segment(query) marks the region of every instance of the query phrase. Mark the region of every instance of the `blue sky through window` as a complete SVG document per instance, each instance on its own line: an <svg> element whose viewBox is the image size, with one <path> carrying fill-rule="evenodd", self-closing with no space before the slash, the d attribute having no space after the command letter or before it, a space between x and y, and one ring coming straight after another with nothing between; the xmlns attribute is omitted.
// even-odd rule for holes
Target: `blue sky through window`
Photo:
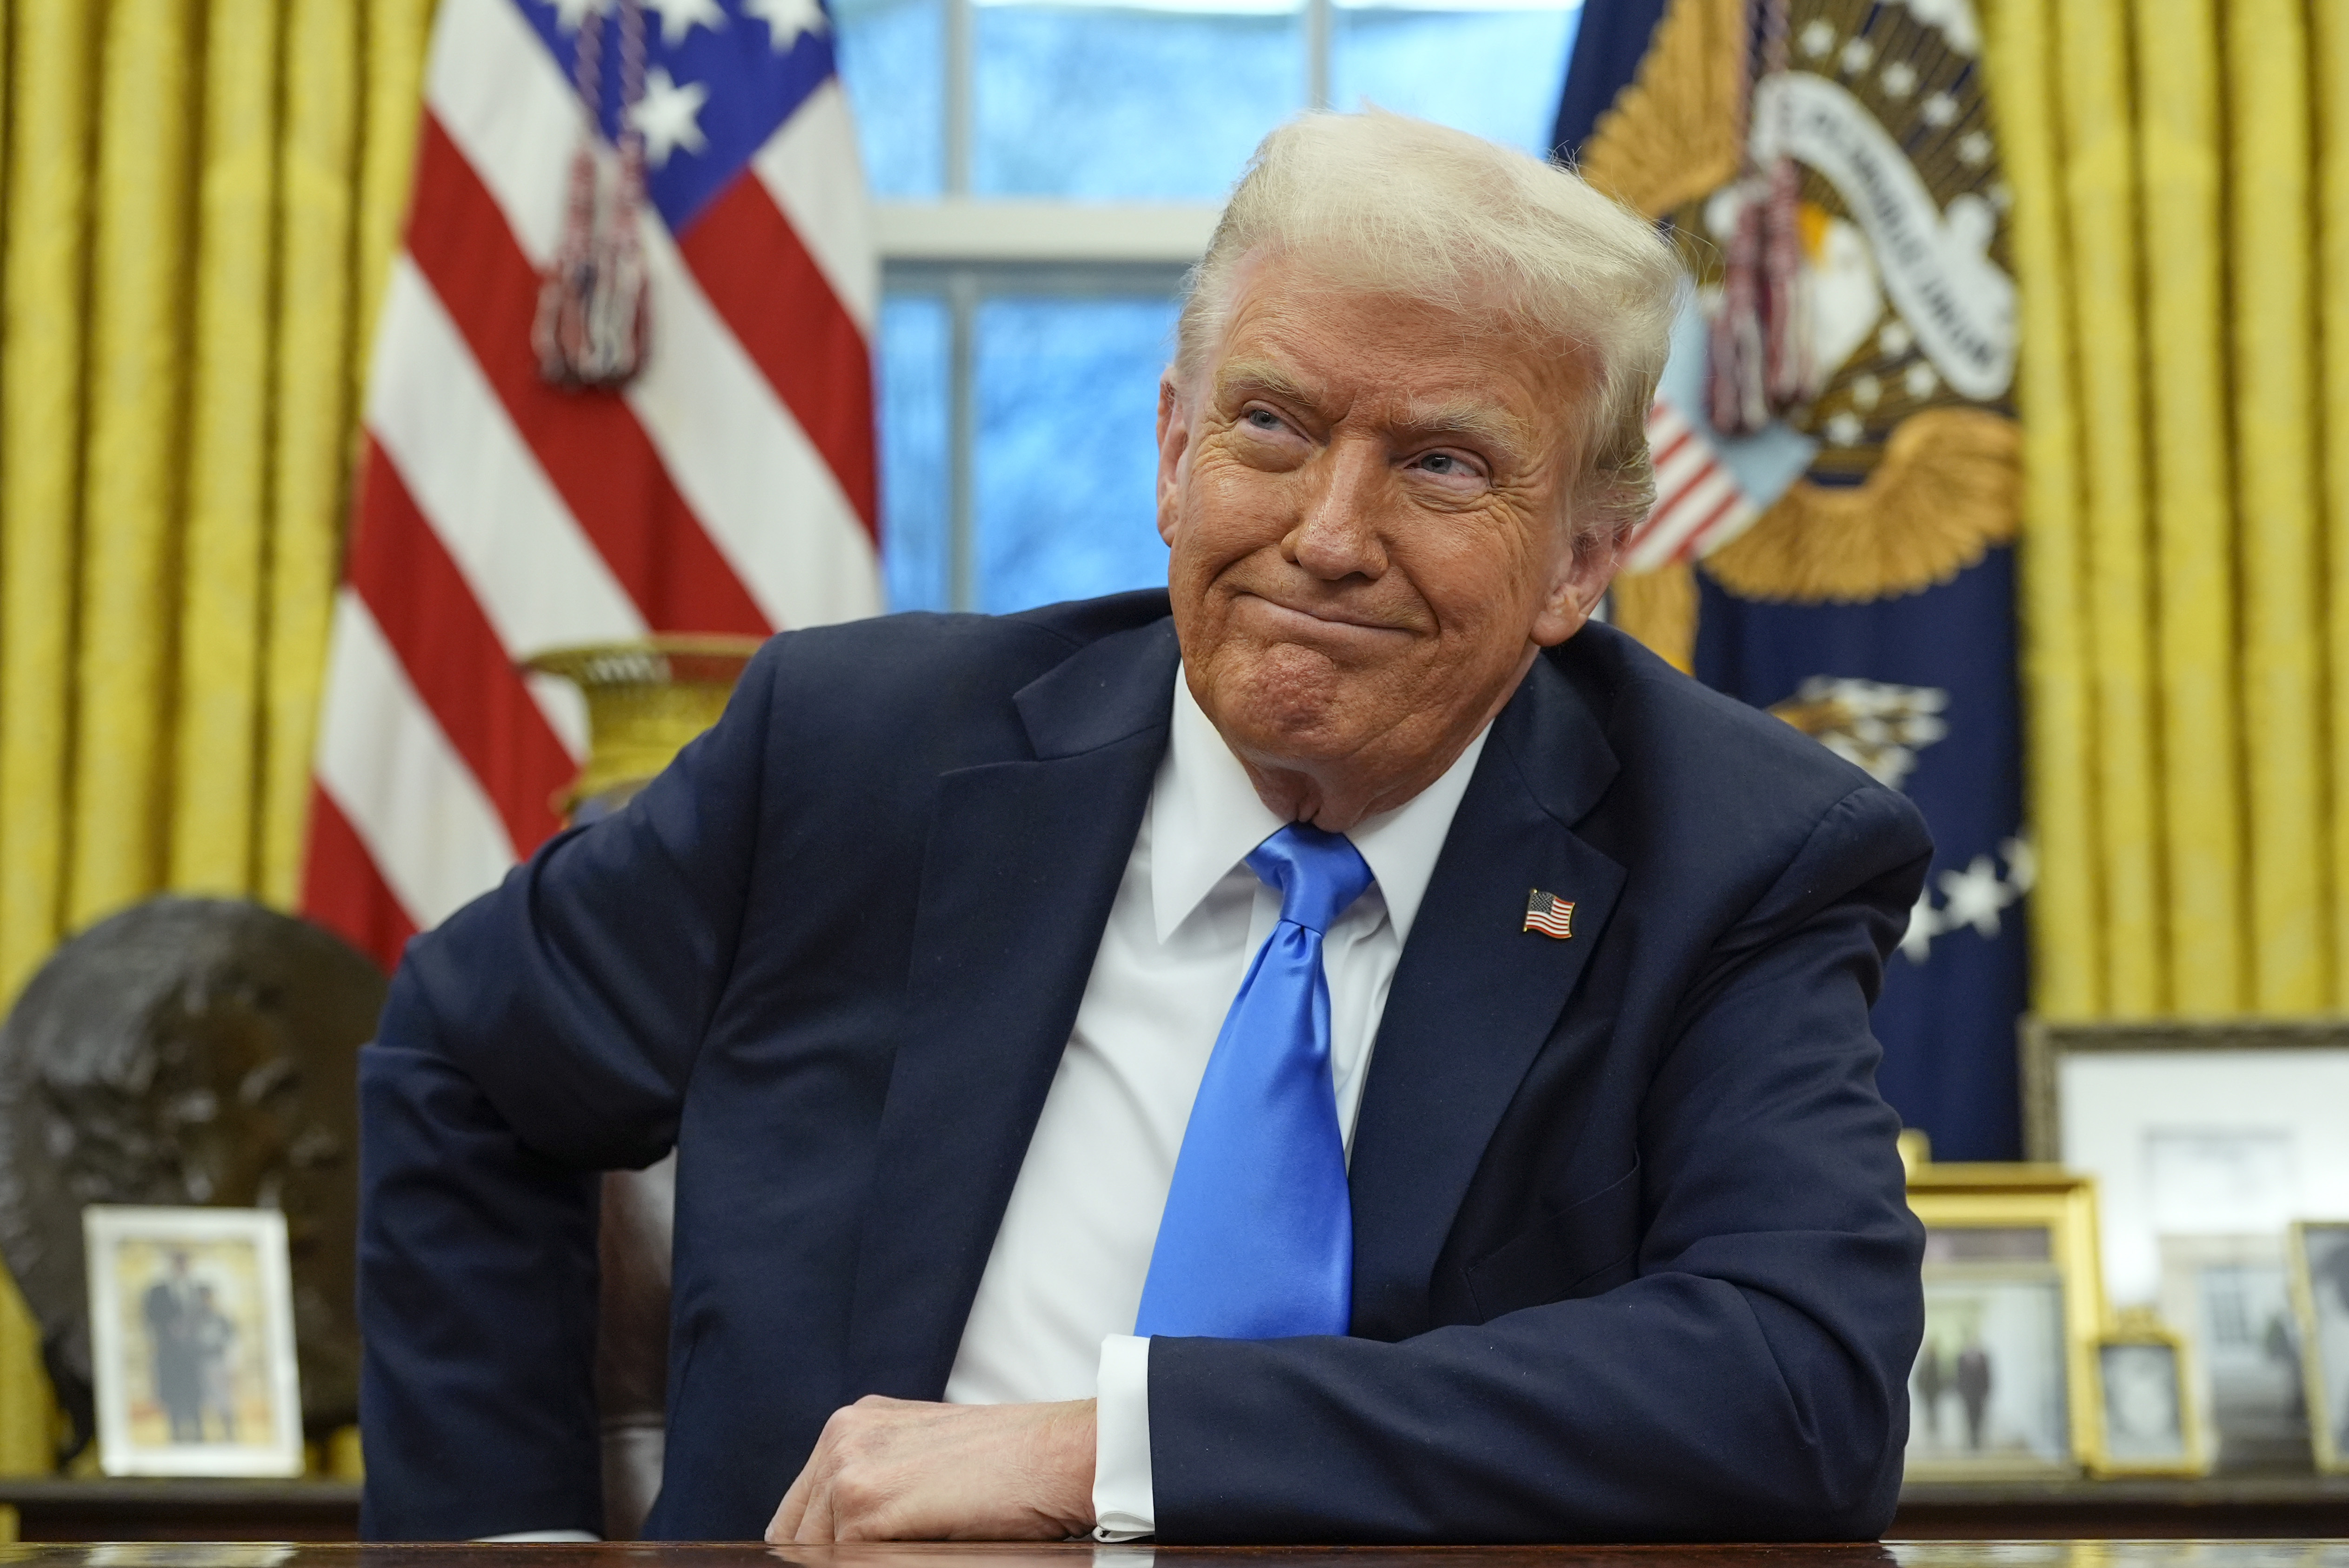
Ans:
<svg viewBox="0 0 2349 1568"><path fill-rule="evenodd" d="M1010 298L988 300L978 309L977 342L978 433L976 530L978 607L995 613L1164 583L1166 552L1154 526L1155 420L1158 380L1169 356L1176 306L1166 298Z"/></svg>
<svg viewBox="0 0 2349 1568"><path fill-rule="evenodd" d="M943 297L901 294L884 300L878 368L880 400L885 602L893 609L946 609L951 603L949 516L949 433L950 317Z"/></svg>
<svg viewBox="0 0 2349 1568"><path fill-rule="evenodd" d="M985 5L977 8L974 186L980 194L1122 200L1216 201L1223 198L1258 140L1306 102L1308 86L1301 12L1241 15L1048 5Z"/></svg>

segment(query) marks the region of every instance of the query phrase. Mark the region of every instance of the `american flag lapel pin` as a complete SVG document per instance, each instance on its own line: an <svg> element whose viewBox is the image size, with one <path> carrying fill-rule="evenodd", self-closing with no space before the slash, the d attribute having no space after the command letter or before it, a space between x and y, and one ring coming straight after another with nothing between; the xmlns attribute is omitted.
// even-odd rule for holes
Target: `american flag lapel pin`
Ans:
<svg viewBox="0 0 2349 1568"><path fill-rule="evenodd" d="M1572 936L1571 923L1575 906L1573 902L1560 899L1555 894L1537 889L1529 890L1523 928L1526 931L1538 931L1553 938L1567 939Z"/></svg>

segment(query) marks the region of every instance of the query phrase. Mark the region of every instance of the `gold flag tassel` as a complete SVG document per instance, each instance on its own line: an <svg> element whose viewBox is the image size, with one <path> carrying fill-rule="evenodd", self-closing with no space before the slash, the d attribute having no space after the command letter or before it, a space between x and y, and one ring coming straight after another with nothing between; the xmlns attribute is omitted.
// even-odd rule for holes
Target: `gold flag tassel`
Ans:
<svg viewBox="0 0 2349 1568"><path fill-rule="evenodd" d="M622 77L616 176L606 195L595 151L602 104L603 8L588 8L575 40L574 79L586 119L570 171L564 232L556 256L543 275L532 338L544 380L567 388L618 388L639 372L649 343L645 270L637 230L644 189L644 140L630 114L642 96L644 73L642 0L620 0L617 10Z"/></svg>

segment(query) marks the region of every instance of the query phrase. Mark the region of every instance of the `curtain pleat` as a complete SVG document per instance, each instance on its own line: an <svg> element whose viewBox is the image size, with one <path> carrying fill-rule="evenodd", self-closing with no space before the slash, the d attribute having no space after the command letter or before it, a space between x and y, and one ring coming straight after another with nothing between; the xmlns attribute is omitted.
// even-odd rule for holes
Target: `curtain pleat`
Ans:
<svg viewBox="0 0 2349 1568"><path fill-rule="evenodd" d="M296 896L315 736L350 462L355 214L358 183L360 15L347 0L289 0L286 17L287 90L283 141L280 242L285 265L276 362L278 419L273 458L266 705L259 892L289 906Z"/></svg>
<svg viewBox="0 0 2349 1568"><path fill-rule="evenodd" d="M2057 131L2054 22L2046 0L2002 0L1987 15L1994 106L2004 143L2002 161L2014 193L2010 242L2022 281L2017 400L2023 424L2024 510L2029 526L2019 540L2022 674L2027 692L2025 765L2040 873L2033 903L2033 1006L2054 1017L2084 1017L2100 1015L2106 993L2095 838L2078 418L2068 235L2063 221L2061 137Z"/></svg>
<svg viewBox="0 0 2349 1568"><path fill-rule="evenodd" d="M270 325L274 296L280 10L277 0L213 0L206 23L204 143L199 170L188 511L181 577L177 787L171 844L171 881L182 889L242 893L254 885L264 599L272 400Z"/></svg>
<svg viewBox="0 0 2349 1568"><path fill-rule="evenodd" d="M2146 610L2147 574L2141 342L2137 311L2138 220L2130 123L2127 22L2121 0L2069 0L2059 7L2058 46L2065 65L2060 98L2066 152L2061 186L2071 224L2071 289L2075 301L2085 506L2085 585L2095 724L2099 871L2105 883L2106 1012L2116 1016L2149 1016L2163 1006L2159 952L2159 884L2154 839L2158 777L2152 757L2150 628Z"/></svg>
<svg viewBox="0 0 2349 1568"><path fill-rule="evenodd" d="M2331 841L2333 1008L2349 1011L2349 6L2320 3L2312 6L2312 100L2315 108L2320 335L2322 346L2319 432L2323 459L2323 532L2327 544L2328 588L2327 665L2331 744L2328 812L2334 828Z"/></svg>
<svg viewBox="0 0 2349 1568"><path fill-rule="evenodd" d="M92 171L88 153L98 12L79 0L19 0L12 18L5 254L0 260L5 319L0 319L0 995L11 996L57 938L65 878L82 425L87 239Z"/></svg>
<svg viewBox="0 0 2349 1568"><path fill-rule="evenodd" d="M2158 833L2167 875L2159 912L2166 915L2168 1005L2180 1015L2223 1016L2242 1006L2242 937L2233 561L2229 531L2217 521L2229 514L2231 470L2228 422L2218 23L2214 0L2141 0L2139 29L2180 46L2137 50L2137 172L2143 205L2147 414L2152 488L2154 628L2162 815Z"/></svg>
<svg viewBox="0 0 2349 1568"><path fill-rule="evenodd" d="M187 168L193 104L189 73L191 0L116 0L108 9L103 42L91 256L88 431L84 465L73 778L66 924L77 929L152 891L162 881L164 776L169 767L171 576L175 559L187 309Z"/></svg>
<svg viewBox="0 0 2349 1568"><path fill-rule="evenodd" d="M61 937L160 890L256 896L288 906L298 883L315 719L349 490L366 323L380 295L406 201L431 0L7 0L0 107L0 1002L7 1002ZM54 1417L31 1321L12 1285L0 1280L0 1470L45 1470L51 1463Z"/></svg>
<svg viewBox="0 0 2349 1568"><path fill-rule="evenodd" d="M2332 1002L2327 814L2323 799L2323 554L2318 530L2313 415L2316 319L2313 290L2312 147L2303 0L2228 0L2225 45L2231 122L2228 228L2231 269L2237 509L2243 576L2243 713L2248 749L2249 900L2252 1005L2262 1013L2317 1012Z"/></svg>
<svg viewBox="0 0 2349 1568"><path fill-rule="evenodd" d="M2015 193L2013 253L2022 289L2024 356L2017 386L2029 468L2021 561L2031 808L2042 872L2033 902L2035 1007L2052 1016L2294 1016L2349 1003L2349 25L2331 0L1996 0L1988 6L1992 85Z"/></svg>

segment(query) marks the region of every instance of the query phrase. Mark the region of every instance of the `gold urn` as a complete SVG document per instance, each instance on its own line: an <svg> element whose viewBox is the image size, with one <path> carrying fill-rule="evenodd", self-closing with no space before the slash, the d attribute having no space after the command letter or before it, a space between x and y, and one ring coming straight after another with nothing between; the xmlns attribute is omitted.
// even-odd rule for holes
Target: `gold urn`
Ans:
<svg viewBox="0 0 2349 1568"><path fill-rule="evenodd" d="M524 668L565 678L582 692L588 710L589 754L582 771L554 799L555 809L568 821L590 821L618 809L664 769L687 743L717 722L740 674L761 644L756 637L675 634L632 642L550 650L524 661Z"/></svg>

